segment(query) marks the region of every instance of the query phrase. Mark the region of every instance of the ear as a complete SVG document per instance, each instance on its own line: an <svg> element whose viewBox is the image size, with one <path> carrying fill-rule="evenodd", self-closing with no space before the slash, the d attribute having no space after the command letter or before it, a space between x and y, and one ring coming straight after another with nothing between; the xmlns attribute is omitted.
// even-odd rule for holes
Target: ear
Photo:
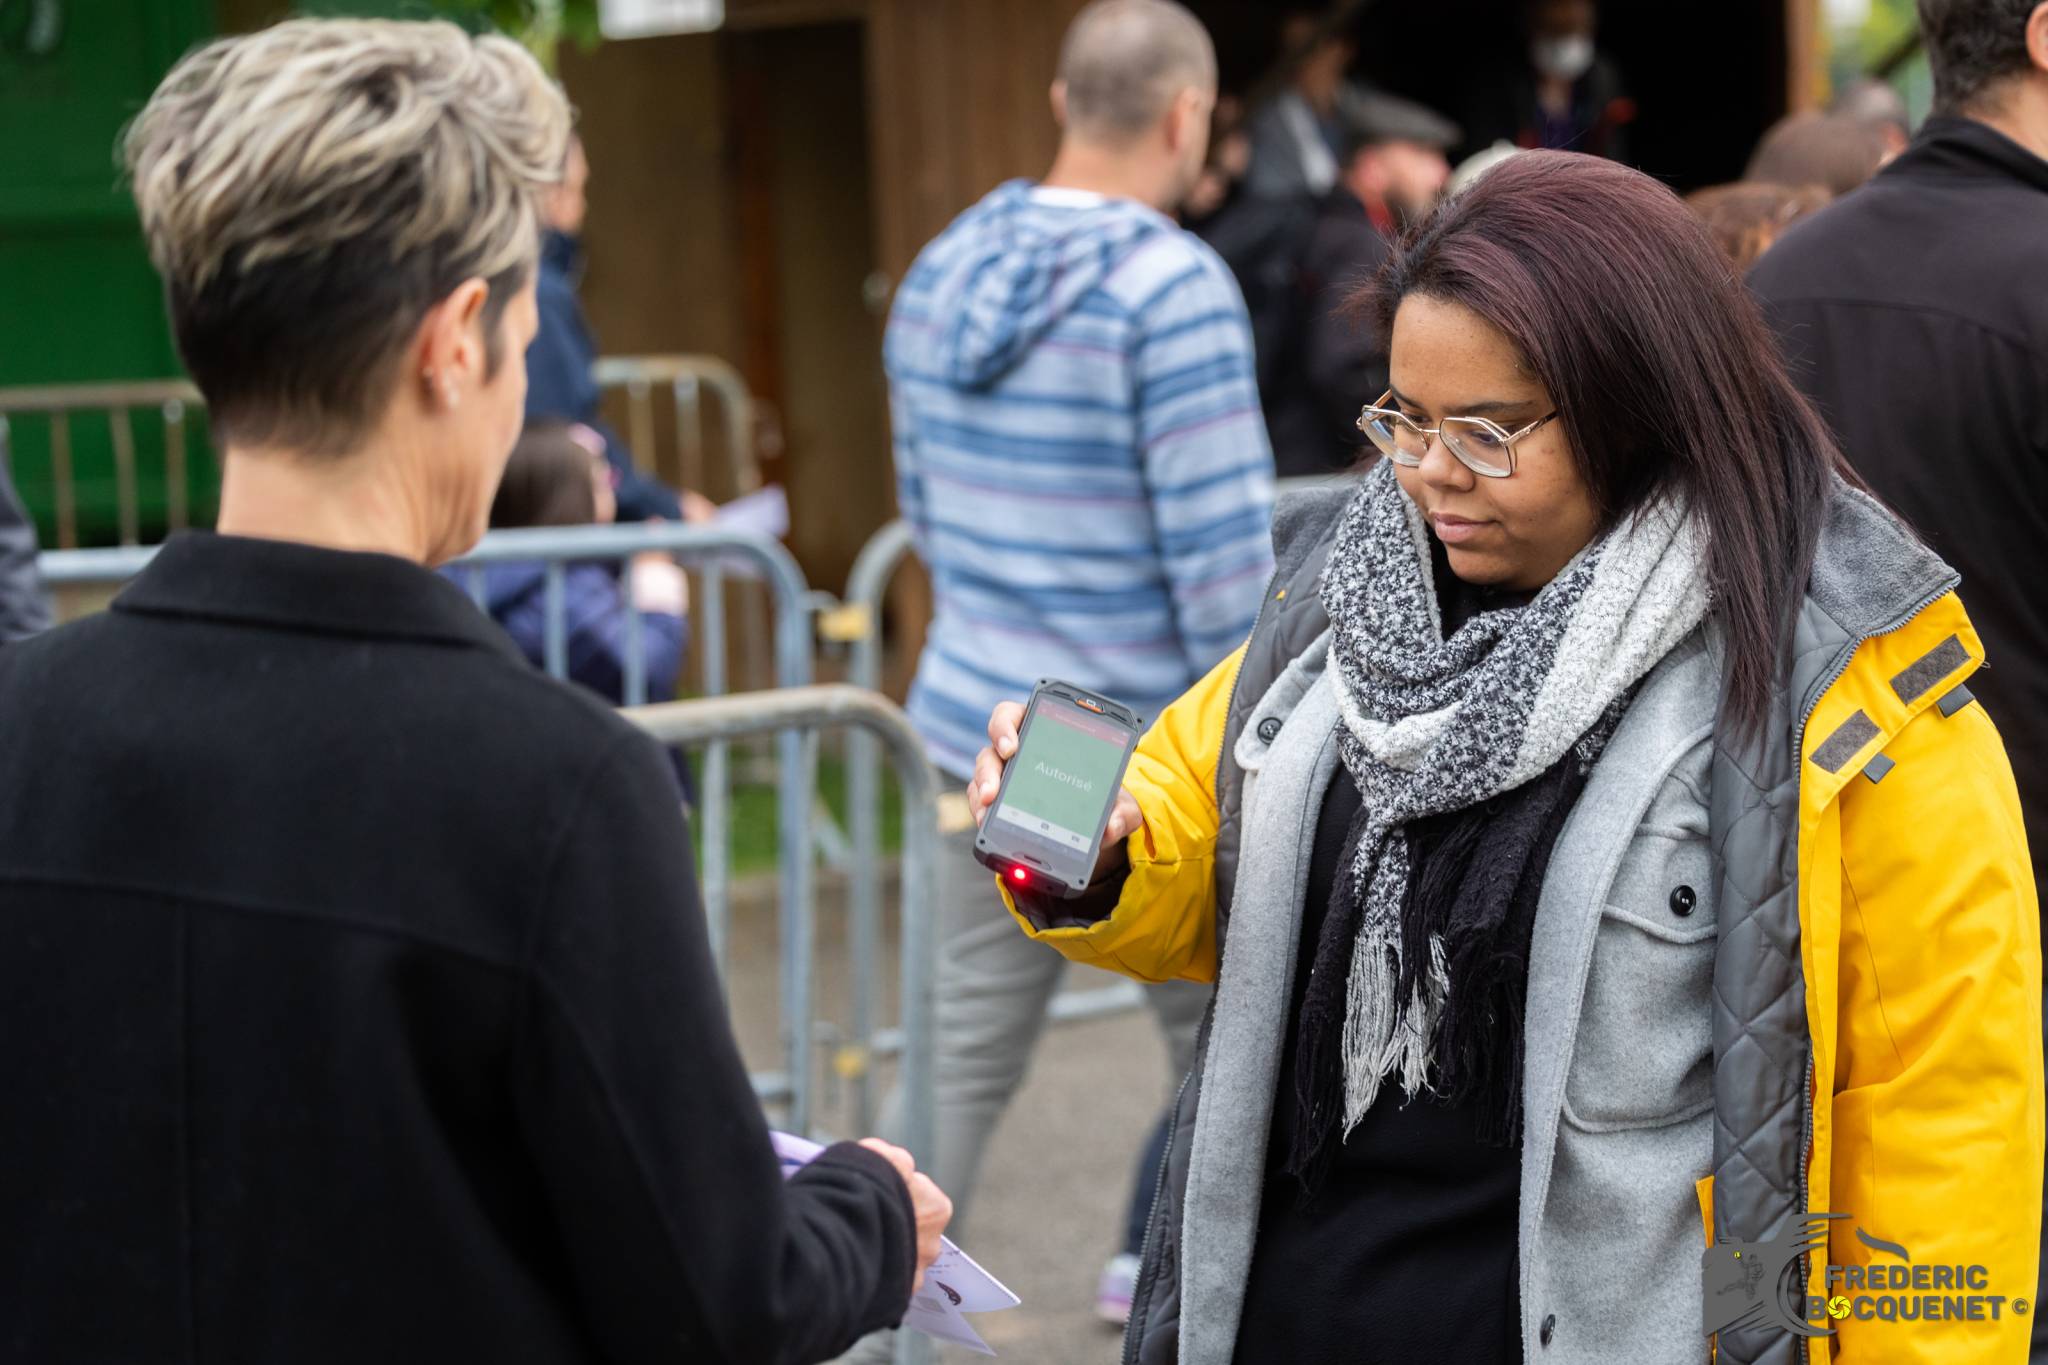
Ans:
<svg viewBox="0 0 2048 1365"><path fill-rule="evenodd" d="M2048 72L2048 0L2037 4L2029 16L2025 33L2027 50L2032 64L2037 72Z"/></svg>
<svg viewBox="0 0 2048 1365"><path fill-rule="evenodd" d="M480 322L489 287L483 279L472 277L430 308L420 324L415 347L416 373L405 382L420 384L430 410L443 411L458 407L462 394L484 383L486 364L485 343Z"/></svg>
<svg viewBox="0 0 2048 1365"><path fill-rule="evenodd" d="M1050 87L1049 95L1051 111L1056 125L1064 130L1067 125L1066 83L1062 80L1055 80Z"/></svg>
<svg viewBox="0 0 2048 1365"><path fill-rule="evenodd" d="M1169 150L1178 152L1195 136L1205 96L1200 90L1190 87L1181 90L1171 104L1165 126L1166 138Z"/></svg>

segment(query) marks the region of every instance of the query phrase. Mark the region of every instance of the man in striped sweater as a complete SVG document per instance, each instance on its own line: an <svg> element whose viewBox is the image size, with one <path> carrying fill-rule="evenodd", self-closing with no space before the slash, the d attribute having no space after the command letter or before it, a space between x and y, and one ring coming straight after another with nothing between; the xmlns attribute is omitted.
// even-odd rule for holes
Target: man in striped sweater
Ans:
<svg viewBox="0 0 2048 1365"><path fill-rule="evenodd" d="M1241 294L1221 258L1168 217L1194 183L1204 158L1217 77L1213 47L1199 20L1169 0L1097 0L1068 29L1051 98L1064 132L1058 157L1044 181L1005 183L967 211L922 251L897 294L885 341L900 501L934 585L935 611L908 706L936 767L964 784L996 703L1025 699L1040 676L1068 679L1154 716L1248 635L1269 571L1273 466L1258 402L1250 330ZM1027 1067L1062 960L1016 933L986 872L971 860L972 828L949 836L940 876L939 1107L935 1177L964 1210L987 1138ZM1154 987L1177 1078L1185 1071L1204 990Z"/></svg>

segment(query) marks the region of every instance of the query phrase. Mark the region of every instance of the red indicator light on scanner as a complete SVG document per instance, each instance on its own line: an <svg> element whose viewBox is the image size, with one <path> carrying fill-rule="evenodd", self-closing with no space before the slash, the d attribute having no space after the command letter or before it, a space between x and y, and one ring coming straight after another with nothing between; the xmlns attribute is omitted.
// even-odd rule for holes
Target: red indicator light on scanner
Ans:
<svg viewBox="0 0 2048 1365"><path fill-rule="evenodd" d="M1012 880L1020 884L1028 882L1028 872L1022 867L1013 867L1010 873Z"/></svg>

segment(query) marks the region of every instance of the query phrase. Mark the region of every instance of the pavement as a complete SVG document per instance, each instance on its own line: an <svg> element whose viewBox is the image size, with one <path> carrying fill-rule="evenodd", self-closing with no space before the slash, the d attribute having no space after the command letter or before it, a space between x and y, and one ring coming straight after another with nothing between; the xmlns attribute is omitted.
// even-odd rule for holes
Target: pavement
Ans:
<svg viewBox="0 0 2048 1365"><path fill-rule="evenodd" d="M1120 1357L1121 1331L1094 1317L1095 1281L1105 1261L1118 1250L1138 1151L1169 1097L1164 1047L1149 1011L1139 1009L1109 1017L1048 1027L1028 1076L991 1144L969 1226L962 1229L961 1245L1023 1300L1021 1307L970 1319L1002 1360L1020 1365L1113 1365ZM764 1070L780 1066L776 1037L777 966L772 885L735 887L728 978L736 1026L749 1067ZM842 893L827 881L818 894L818 1016L845 1020L848 976ZM815 1124L821 1136L855 1136L850 1087L822 1081ZM1070 967L1067 988L1088 990L1114 980L1098 970ZM937 1356L946 1365L986 1358L950 1347ZM894 990L885 990L884 1018L895 1019ZM888 1086L886 1068L876 1077L876 1104ZM893 937L882 960L895 961Z"/></svg>

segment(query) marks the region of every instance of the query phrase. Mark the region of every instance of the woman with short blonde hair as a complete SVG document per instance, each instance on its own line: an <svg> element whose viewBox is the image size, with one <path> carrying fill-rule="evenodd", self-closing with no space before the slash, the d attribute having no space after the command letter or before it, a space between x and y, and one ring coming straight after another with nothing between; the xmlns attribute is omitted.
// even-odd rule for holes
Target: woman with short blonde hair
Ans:
<svg viewBox="0 0 2048 1365"><path fill-rule="evenodd" d="M59 1365L73 1360L812 1361L900 1318L950 1211L944 1195L885 1143L834 1145L785 1183L729 1027L702 920L674 778L659 748L592 697L541 676L457 588L428 570L476 542L521 423L537 244L534 199L561 168L570 115L561 94L517 44L438 23L299 21L199 49L175 68L127 133L126 162L181 354L208 403L224 466L218 533L175 536L107 612L0 652L0 1087L22 1100L0 1140L0 1245L8 1357Z"/></svg>

